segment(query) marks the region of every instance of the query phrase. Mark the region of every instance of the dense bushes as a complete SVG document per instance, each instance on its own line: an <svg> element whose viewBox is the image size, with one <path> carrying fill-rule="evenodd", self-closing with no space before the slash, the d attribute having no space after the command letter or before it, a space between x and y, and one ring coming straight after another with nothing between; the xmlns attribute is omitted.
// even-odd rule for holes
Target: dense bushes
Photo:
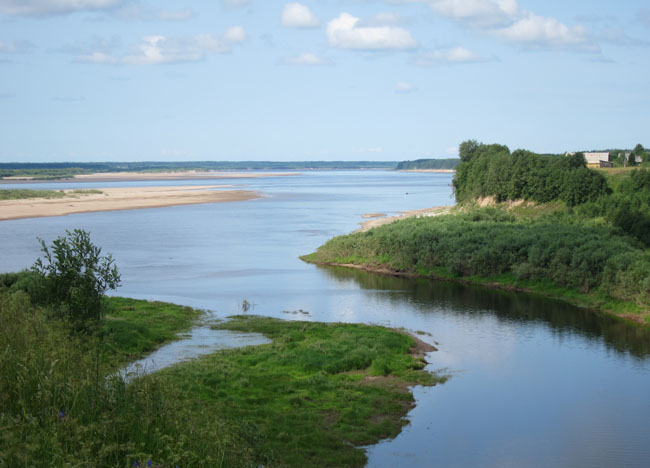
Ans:
<svg viewBox="0 0 650 468"><path fill-rule="evenodd" d="M457 168L453 184L457 202L466 202L481 197L494 197L498 202L521 199L544 203L557 200L561 200L571 207L594 199L609 192L606 179L596 172L587 169L583 156L579 153L571 157L549 156L538 155L524 150L518 150L511 153L507 147L502 145L486 145L471 141L462 143L460 149L461 163Z"/></svg>
<svg viewBox="0 0 650 468"><path fill-rule="evenodd" d="M610 223L643 242L646 246L650 246L650 171L646 169L635 169L625 177L612 178L611 183L613 190L612 195L602 196L595 200L576 207L575 213L582 218L602 217Z"/></svg>
<svg viewBox="0 0 650 468"><path fill-rule="evenodd" d="M488 208L462 214L403 220L364 232L335 238L324 244L312 258L316 261L342 263L351 262L386 265L392 269L426 273L441 267L458 276L496 276L506 273L512 273L521 279L547 280L559 285L587 292L599 287L613 297L650 306L650 278L650 257L634 240L617 235L616 231L608 227L576 222L569 224L546 218L536 221L521 221L502 209Z"/></svg>

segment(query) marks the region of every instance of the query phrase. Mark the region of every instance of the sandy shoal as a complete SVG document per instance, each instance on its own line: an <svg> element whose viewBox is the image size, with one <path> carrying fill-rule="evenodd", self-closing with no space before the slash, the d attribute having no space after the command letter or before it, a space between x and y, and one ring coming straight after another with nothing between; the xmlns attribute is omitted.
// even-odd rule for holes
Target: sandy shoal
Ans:
<svg viewBox="0 0 650 468"><path fill-rule="evenodd" d="M405 172L424 173L454 173L457 171L454 169L409 169L405 170L401 170L398 172Z"/></svg>
<svg viewBox="0 0 650 468"><path fill-rule="evenodd" d="M416 210L406 211L399 215L388 217L376 217L382 214L372 213L361 216L365 218L372 217L373 219L359 223L362 227L353 232L364 232L376 227L394 222L395 221L405 219L412 217L426 217L437 216L449 213L453 206L440 206L431 208Z"/></svg>
<svg viewBox="0 0 650 468"><path fill-rule="evenodd" d="M103 193L83 195L73 194L62 198L50 199L38 198L0 201L0 220L4 220L39 217L59 216L77 213L165 207L194 204L227 202L248 200L261 197L257 192L244 190L211 190L228 186L207 185L203 186L136 187L120 188L106 188L98 189Z"/></svg>
<svg viewBox="0 0 650 468"><path fill-rule="evenodd" d="M117 172L84 174L80 174L70 178L47 180L48 183L57 182L105 182L128 181L183 180L229 179L238 178L286 177L300 175L296 172L237 172L215 171L171 171L167 172ZM0 183L35 182L42 183L43 181L32 177L12 176L1 179Z"/></svg>

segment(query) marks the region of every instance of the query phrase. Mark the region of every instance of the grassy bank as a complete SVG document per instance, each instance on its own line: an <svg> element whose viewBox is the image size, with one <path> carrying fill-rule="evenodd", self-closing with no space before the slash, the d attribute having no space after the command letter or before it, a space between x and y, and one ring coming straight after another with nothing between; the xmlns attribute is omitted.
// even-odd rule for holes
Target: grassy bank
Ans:
<svg viewBox="0 0 650 468"><path fill-rule="evenodd" d="M355 446L377 443L381 439L397 435L405 422L403 418L414 402L409 385L433 385L445 379L421 370L425 363L421 356L408 353L416 351L414 339L402 333L376 326L283 321L269 318L240 316L220 325L222 329L261 333L274 340L271 344L216 353L193 362L160 372L163 381L179 387L186 400L208 412L219 415L231 424L242 421L253 430L258 462L266 466L325 467L364 466L366 459L364 451ZM420 351L433 349L421 345Z"/></svg>
<svg viewBox="0 0 650 468"><path fill-rule="evenodd" d="M403 220L365 232L334 238L303 259L311 262L329 264L350 264L372 270L379 270L391 273L413 275L531 291L567 300L574 304L602 310L645 324L650 323L650 255L640 242L597 220L582 220L556 209L546 213L542 206L535 215L528 213L528 217L516 216L504 208L475 209L444 216Z"/></svg>
<svg viewBox="0 0 650 468"><path fill-rule="evenodd" d="M221 352L136 379L128 384L114 374L116 367L160 346L191 326L201 312L186 307L121 298L109 298L108 310L102 328L91 334L75 334L45 308L33 305L25 291L7 285L15 275L2 275L0 295L0 466L109 467L151 466L208 467L293 466L364 466L365 453L352 445L369 444L397 434L413 401L408 385L432 385L444 379L422 370L424 360L408 353L415 341L399 332L373 326L292 322L244 316L223 324L219 328L263 333L274 340L273 344Z"/></svg>

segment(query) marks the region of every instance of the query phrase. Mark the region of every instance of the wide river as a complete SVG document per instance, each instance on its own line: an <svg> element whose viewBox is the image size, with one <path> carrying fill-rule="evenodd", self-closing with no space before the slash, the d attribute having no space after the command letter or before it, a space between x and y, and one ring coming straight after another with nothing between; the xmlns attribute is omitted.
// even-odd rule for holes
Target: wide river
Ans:
<svg viewBox="0 0 650 468"><path fill-rule="evenodd" d="M632 326L540 297L420 280L407 280L342 269L321 268L301 262L297 256L311 252L331 237L354 230L364 213L387 213L452 204L450 175L375 171L307 172L291 177L227 180L243 188L258 190L266 196L253 201L99 213L0 222L0 272L13 271L29 267L39 255L38 236L49 242L74 227L90 230L93 241L115 257L124 281L118 295L168 301L203 308L222 318L237 313L244 298L254 305L251 313L290 319L373 323L425 332L424 341L437 342L439 351L431 354L429 369L450 372L453 377L442 386L414 389L418 405L407 415L410 422L398 437L367 448L371 467L650 467L650 334ZM25 184L26 188L80 188L145 185L206 185L212 181L193 181L63 184Z"/></svg>

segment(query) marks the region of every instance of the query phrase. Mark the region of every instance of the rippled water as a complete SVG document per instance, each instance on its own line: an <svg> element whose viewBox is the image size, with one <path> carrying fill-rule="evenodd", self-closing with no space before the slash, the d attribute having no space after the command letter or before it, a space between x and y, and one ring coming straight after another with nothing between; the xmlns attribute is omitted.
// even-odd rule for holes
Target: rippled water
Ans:
<svg viewBox="0 0 650 468"><path fill-rule="evenodd" d="M27 268L39 254L37 236L49 241L70 228L90 230L94 241L115 256L125 284L117 294L139 298L164 300L211 310L217 318L237 313L243 298L254 304L253 313L291 319L375 323L425 332L424 341L437 341L439 351L430 355L430 370L447 369L454 375L446 384L426 389L416 388L417 407L409 414L410 423L398 437L369 448L370 466L447 467L648 466L650 459L650 336L639 328L555 301L528 295L419 280L407 280L335 268L321 268L301 262L297 257L310 252L331 237L354 230L365 212L392 212L451 204L450 175L362 171L354 172L307 172L298 177L227 181L267 193L265 198L244 202L72 215L64 217L0 222L0 272ZM139 183L143 185L206 185L208 180ZM64 188L60 185L40 184L31 188ZM78 184L69 186L88 188L107 184ZM128 186L136 183L115 183L111 186Z"/></svg>

